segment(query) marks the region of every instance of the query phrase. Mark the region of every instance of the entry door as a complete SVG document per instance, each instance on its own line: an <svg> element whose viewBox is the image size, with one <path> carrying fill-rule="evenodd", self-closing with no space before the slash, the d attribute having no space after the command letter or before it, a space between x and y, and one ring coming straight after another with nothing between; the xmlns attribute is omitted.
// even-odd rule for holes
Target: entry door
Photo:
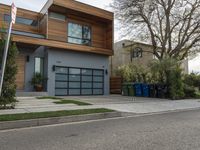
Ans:
<svg viewBox="0 0 200 150"><path fill-rule="evenodd" d="M18 71L16 76L16 80L17 90L24 90L25 84L25 55L23 54L19 54L17 58L16 59L16 63L18 67Z"/></svg>
<svg viewBox="0 0 200 150"><path fill-rule="evenodd" d="M55 95L59 96L76 95L103 95L104 87L104 70L94 69L77 68L67 67L56 67L55 72L56 72L55 77Z"/></svg>

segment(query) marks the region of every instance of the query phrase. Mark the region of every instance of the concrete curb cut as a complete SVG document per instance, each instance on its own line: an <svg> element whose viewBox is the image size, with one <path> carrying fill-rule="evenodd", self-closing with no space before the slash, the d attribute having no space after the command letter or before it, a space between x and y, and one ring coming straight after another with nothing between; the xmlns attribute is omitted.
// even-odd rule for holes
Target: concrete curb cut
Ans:
<svg viewBox="0 0 200 150"><path fill-rule="evenodd" d="M15 129L19 128L32 127L47 125L57 124L66 123L74 122L85 121L101 119L113 118L118 117L122 117L122 114L119 112L110 112L106 113L102 113L90 114L85 115L69 116L60 117L46 118L34 119L26 120L12 121L0 122L0 130Z"/></svg>

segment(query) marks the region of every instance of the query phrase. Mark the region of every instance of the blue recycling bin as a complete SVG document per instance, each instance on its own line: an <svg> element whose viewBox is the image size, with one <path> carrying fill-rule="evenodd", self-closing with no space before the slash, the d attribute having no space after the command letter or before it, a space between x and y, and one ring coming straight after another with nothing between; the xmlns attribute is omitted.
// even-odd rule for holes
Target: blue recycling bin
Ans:
<svg viewBox="0 0 200 150"><path fill-rule="evenodd" d="M135 96L138 97L142 97L142 84L140 83L136 83L134 84L135 90Z"/></svg>
<svg viewBox="0 0 200 150"><path fill-rule="evenodd" d="M144 97L149 97L150 96L150 92L149 85L147 84L142 84L142 93Z"/></svg>

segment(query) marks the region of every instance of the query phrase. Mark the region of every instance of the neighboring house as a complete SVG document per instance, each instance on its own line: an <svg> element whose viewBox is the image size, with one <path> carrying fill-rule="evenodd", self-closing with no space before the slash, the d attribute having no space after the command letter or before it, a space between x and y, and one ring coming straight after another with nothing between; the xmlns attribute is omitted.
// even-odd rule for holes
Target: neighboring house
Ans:
<svg viewBox="0 0 200 150"><path fill-rule="evenodd" d="M49 80L44 85L44 92L51 96L58 95L56 96L79 95L104 95L109 94L109 56L113 55L113 13L91 6L72 0L49 0L39 13L19 8L17 12L16 24L13 26L12 39L16 43L19 50L19 55L16 62L18 67L17 81L16 79L18 93L33 92L34 89L30 82L35 73L40 73ZM0 4L0 25L5 24L7 28L10 20L10 6Z"/></svg>
<svg viewBox="0 0 200 150"><path fill-rule="evenodd" d="M128 40L124 40L117 42L114 46L114 54L110 59L110 63L111 73L114 77L116 69L119 67L119 66L127 64L132 62L133 63L136 65L144 67L148 67L149 64L155 57L153 53L152 45L140 42L136 42ZM184 73L188 73L188 60L184 60L182 64L182 66Z"/></svg>

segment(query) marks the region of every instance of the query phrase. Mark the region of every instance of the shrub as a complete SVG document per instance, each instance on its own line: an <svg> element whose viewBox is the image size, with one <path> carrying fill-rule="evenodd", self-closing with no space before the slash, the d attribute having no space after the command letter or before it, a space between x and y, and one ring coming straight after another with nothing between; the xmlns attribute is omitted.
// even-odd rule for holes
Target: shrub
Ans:
<svg viewBox="0 0 200 150"><path fill-rule="evenodd" d="M195 87L189 86L185 84L184 87L185 98L195 98L196 96L196 92Z"/></svg>
<svg viewBox="0 0 200 150"><path fill-rule="evenodd" d="M169 71L169 73L167 77L168 82L167 80L169 98L173 99L173 100L177 99L181 99L184 98L185 95L184 90L184 85L182 79L182 70L177 66L178 67L174 70Z"/></svg>
<svg viewBox="0 0 200 150"><path fill-rule="evenodd" d="M184 82L186 85L195 87L200 88L200 75L193 73L189 74L184 76Z"/></svg>
<svg viewBox="0 0 200 150"><path fill-rule="evenodd" d="M2 88L2 95L0 97L0 107L8 108L7 107L7 105L11 105L14 106L16 101L15 97L16 91L16 82L15 84L16 77L15 77L17 73L17 66L15 61L18 53L18 51L16 46L17 45L12 42L10 42L9 47L8 55L7 60L5 71L4 80ZM3 35L0 41L0 53L2 54L3 52L5 40Z"/></svg>
<svg viewBox="0 0 200 150"><path fill-rule="evenodd" d="M164 58L161 60L154 60L150 65L150 69L152 74L152 78L154 78L154 82L156 82L167 85L168 89L168 97L172 99L180 99L184 97L184 87L182 77L182 71L180 68L180 64L176 59L170 58Z"/></svg>
<svg viewBox="0 0 200 150"><path fill-rule="evenodd" d="M149 71L146 69L140 66L139 67L133 64L134 63L129 63L129 64L121 66L118 68L116 74L122 76L122 77L125 83L126 82L142 82L146 83L149 82L150 78L151 78L150 75Z"/></svg>

